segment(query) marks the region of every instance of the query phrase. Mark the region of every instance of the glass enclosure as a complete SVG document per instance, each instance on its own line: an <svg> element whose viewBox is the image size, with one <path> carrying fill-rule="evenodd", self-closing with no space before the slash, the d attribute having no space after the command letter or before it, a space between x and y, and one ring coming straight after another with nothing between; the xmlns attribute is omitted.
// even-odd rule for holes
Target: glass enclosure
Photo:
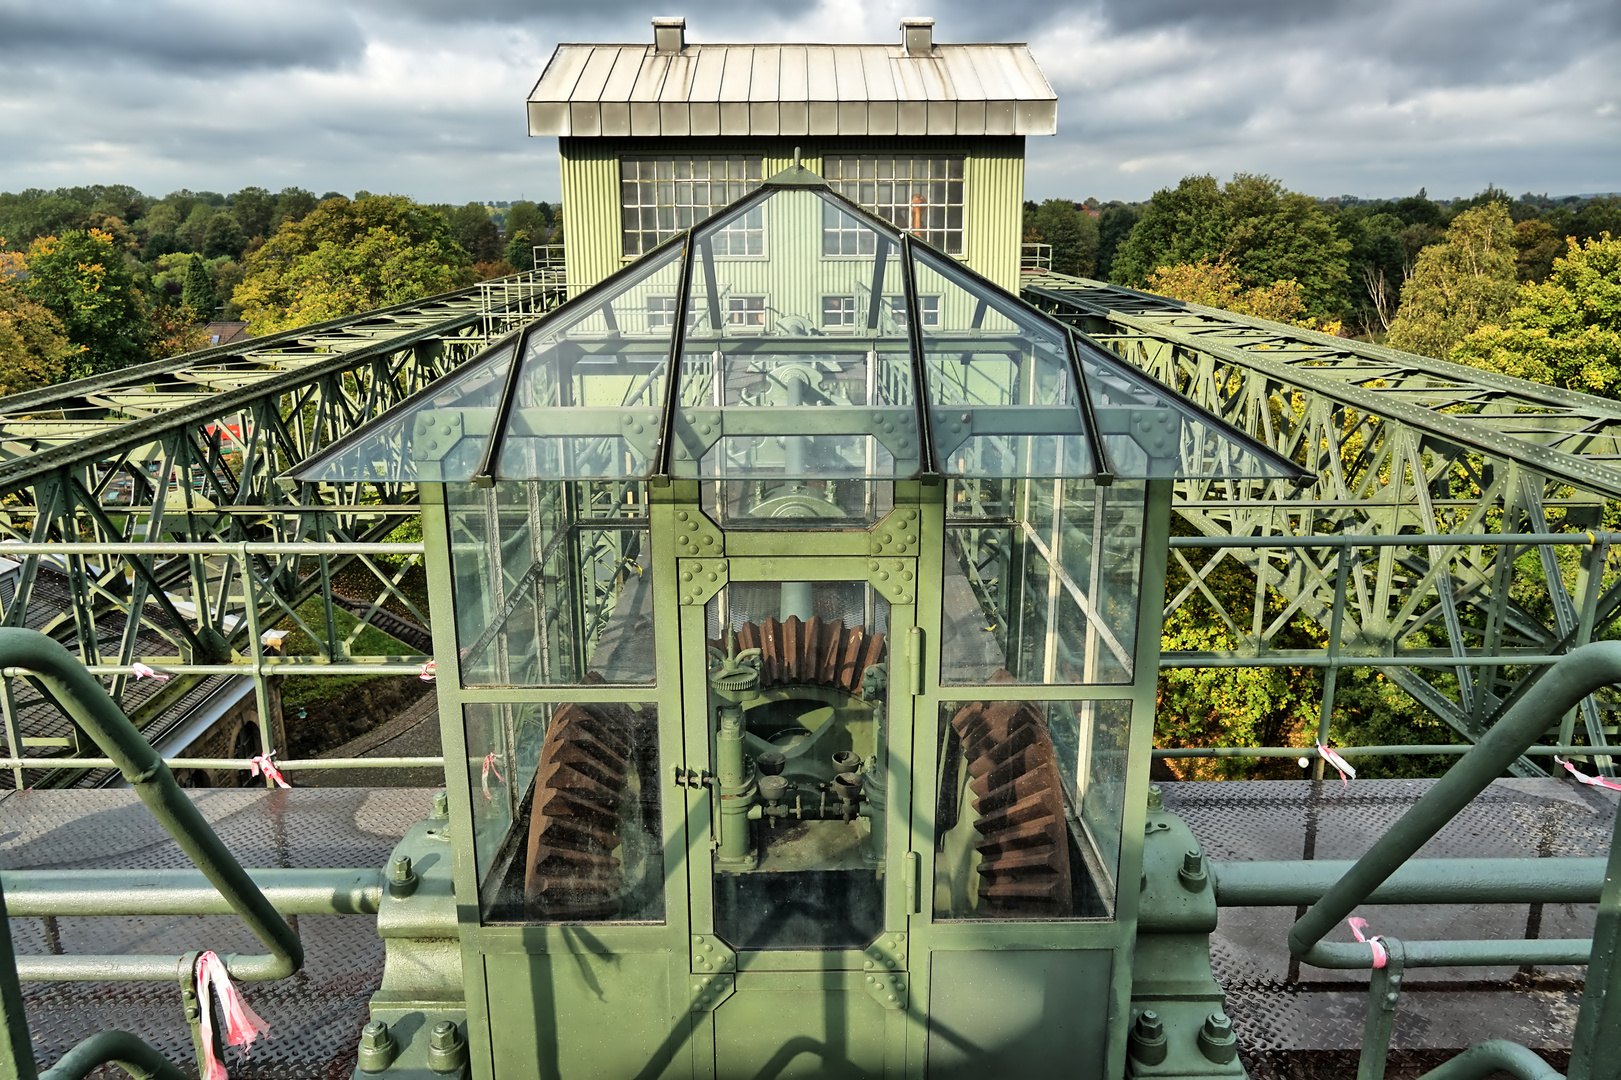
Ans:
<svg viewBox="0 0 1621 1080"><path fill-rule="evenodd" d="M943 703L939 721L940 768L937 783L933 909L935 918L1028 919L1101 918L1113 916L1117 890L1131 702L1109 701L964 701Z"/></svg>
<svg viewBox="0 0 1621 1080"><path fill-rule="evenodd" d="M715 826L713 893L716 932L735 948L751 950L859 948L871 942L882 928L888 749L886 731L888 606L865 581L732 582L706 608L711 668L712 734L719 822Z"/></svg>
<svg viewBox="0 0 1621 1080"><path fill-rule="evenodd" d="M664 881L656 705L632 703L508 703L465 705L469 780L473 795L475 853L482 911L487 922L550 921L661 921L664 916Z"/></svg>
<svg viewBox="0 0 1621 1080"><path fill-rule="evenodd" d="M455 613L462 683L471 686L536 686L590 683L633 684L654 682L652 567L645 482L500 482L488 488L466 484L446 485L445 498L456 604Z"/></svg>
<svg viewBox="0 0 1621 1080"><path fill-rule="evenodd" d="M1119 481L1107 486L1088 480L988 479L951 481L947 490L941 681L946 684L1034 683L1039 684L1129 684L1133 677L1146 488L1143 481Z"/></svg>

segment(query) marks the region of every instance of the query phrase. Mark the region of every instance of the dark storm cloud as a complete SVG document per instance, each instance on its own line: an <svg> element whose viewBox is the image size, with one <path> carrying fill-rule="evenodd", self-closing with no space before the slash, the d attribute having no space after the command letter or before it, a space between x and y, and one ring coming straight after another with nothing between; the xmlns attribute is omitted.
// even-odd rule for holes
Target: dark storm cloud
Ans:
<svg viewBox="0 0 1621 1080"><path fill-rule="evenodd" d="M355 59L365 48L365 36L351 15L337 5L272 0L234 11L214 4L167 0L118 5L95 0L0 0L0 54L9 63L34 67L93 57L99 63L156 67L178 75L272 68L329 68Z"/></svg>

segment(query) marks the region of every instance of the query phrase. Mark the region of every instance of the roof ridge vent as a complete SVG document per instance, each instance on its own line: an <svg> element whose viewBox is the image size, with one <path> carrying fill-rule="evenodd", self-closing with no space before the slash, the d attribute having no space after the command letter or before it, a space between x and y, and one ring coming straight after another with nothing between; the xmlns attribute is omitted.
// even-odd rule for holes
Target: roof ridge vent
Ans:
<svg viewBox="0 0 1621 1080"><path fill-rule="evenodd" d="M670 55L682 53L685 46L685 18L677 16L652 17L655 53Z"/></svg>
<svg viewBox="0 0 1621 1080"><path fill-rule="evenodd" d="M935 20L930 17L908 17L901 20L902 40L905 53L910 56L929 55L933 52L932 32Z"/></svg>

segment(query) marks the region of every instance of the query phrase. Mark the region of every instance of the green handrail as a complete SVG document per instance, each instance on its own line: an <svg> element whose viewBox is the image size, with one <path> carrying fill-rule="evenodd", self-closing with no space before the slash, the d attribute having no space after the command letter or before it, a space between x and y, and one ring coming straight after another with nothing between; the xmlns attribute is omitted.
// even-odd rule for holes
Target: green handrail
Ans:
<svg viewBox="0 0 1621 1080"><path fill-rule="evenodd" d="M280 979L294 974L303 964L303 949L297 935L240 865L173 778L172 773L95 678L64 647L37 631L18 628L0 628L0 667L23 667L117 766L163 827L270 952L257 955L230 954L222 957L231 977L251 981ZM176 978L184 961L181 956L53 956L20 958L13 969L20 975L47 966L55 979L165 981Z"/></svg>
<svg viewBox="0 0 1621 1080"><path fill-rule="evenodd" d="M1365 944L1323 942L1323 938L1367 898L1547 731L1549 723L1599 687L1621 681L1621 642L1609 641L1585 645L1566 654L1544 674L1441 779L1437 781L1292 927L1287 938L1292 955L1301 962L1324 968L1366 969L1372 966L1372 948ZM1525 950L1525 959L1512 962L1579 963L1586 959L1541 959L1531 954L1550 942L1454 942L1404 943L1410 954L1420 951L1437 964L1445 963L1448 953L1466 956L1489 951L1492 956L1520 955L1514 950ZM1585 952L1584 943L1566 943L1565 947Z"/></svg>

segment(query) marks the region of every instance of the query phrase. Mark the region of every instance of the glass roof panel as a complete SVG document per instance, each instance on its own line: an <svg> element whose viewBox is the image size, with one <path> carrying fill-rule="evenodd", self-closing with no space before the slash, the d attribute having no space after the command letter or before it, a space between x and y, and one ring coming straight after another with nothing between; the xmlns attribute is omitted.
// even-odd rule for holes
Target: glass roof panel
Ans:
<svg viewBox="0 0 1621 1080"><path fill-rule="evenodd" d="M398 405L291 471L292 478L305 482L438 481L469 480L477 470L493 427L493 417L507 379L516 344L508 341L469 362L467 366ZM471 416L488 417L482 425L467 426L466 419Z"/></svg>
<svg viewBox="0 0 1621 1080"><path fill-rule="evenodd" d="M658 470L668 386L668 365L680 282L682 246L673 242L566 305L552 318L537 324L526 337L494 469L495 478L504 480L624 478L648 477Z"/></svg>
<svg viewBox="0 0 1621 1080"><path fill-rule="evenodd" d="M767 189L694 230L691 288L683 337L671 460L671 475L714 479L817 479L911 477L922 467L899 235L849 212L841 201L814 187Z"/></svg>
<svg viewBox="0 0 1621 1080"><path fill-rule="evenodd" d="M1101 467L1093 455L1077 381L1067 352L1066 331L1030 308L971 275L949 258L914 244L914 263L918 304L925 314L920 325L935 455L943 476L1094 477Z"/></svg>
<svg viewBox="0 0 1621 1080"><path fill-rule="evenodd" d="M1093 402L1093 413L1115 476L1125 478L1162 477L1194 479L1283 479L1294 481L1307 475L1303 469L1238 429L1213 416L1093 342L1078 337L1077 351Z"/></svg>

